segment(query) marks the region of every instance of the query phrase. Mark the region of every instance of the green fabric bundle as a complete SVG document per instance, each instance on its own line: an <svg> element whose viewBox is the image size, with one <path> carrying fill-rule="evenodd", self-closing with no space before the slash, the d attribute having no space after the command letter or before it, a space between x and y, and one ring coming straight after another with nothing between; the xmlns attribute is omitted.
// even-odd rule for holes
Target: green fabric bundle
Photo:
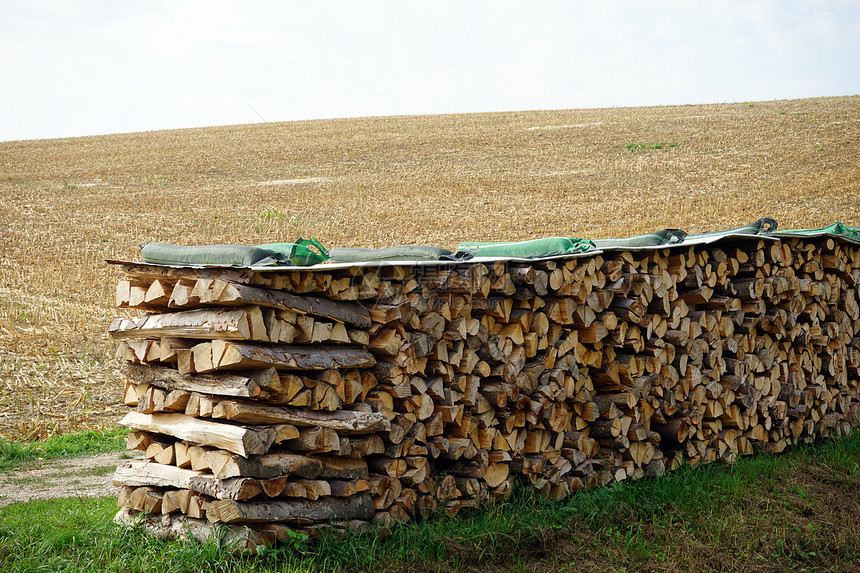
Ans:
<svg viewBox="0 0 860 573"><path fill-rule="evenodd" d="M329 253L319 240L313 238L308 240L300 238L294 243L274 243L259 245L258 248L265 249L276 252L296 265L303 266L312 266L329 260Z"/></svg>
<svg viewBox="0 0 860 573"><path fill-rule="evenodd" d="M798 229L777 232L777 223L773 218L764 217L751 224L727 230L688 234L679 229L669 229L622 239L604 239L593 241L579 238L553 237L515 242L462 242L455 253L439 247L415 245L404 245L379 249L355 248L334 248L330 252L316 239L299 239L293 243L273 243L255 246L223 245L184 246L155 242L142 245L142 259L147 263L180 266L224 266L241 267L264 266L311 266L326 262L346 264L385 261L446 261L467 260L473 257L530 259L579 254L595 249L627 249L681 245L695 239L711 242L724 236L745 235L754 236L759 235L782 238L831 236L860 245L860 228L848 226L840 222L816 229Z"/></svg>
<svg viewBox="0 0 860 573"><path fill-rule="evenodd" d="M776 231L778 225L776 220L770 217L762 217L762 218L748 225L726 230L697 233L692 233L687 235L687 239L710 237L717 237L727 235L753 235L768 234Z"/></svg>
<svg viewBox="0 0 860 573"><path fill-rule="evenodd" d="M615 238L594 240L595 247L599 249L619 249L656 246L670 246L682 243L688 234L684 231L679 229L666 229L653 233L644 234L628 238L620 239Z"/></svg>
<svg viewBox="0 0 860 573"><path fill-rule="evenodd" d="M295 265L306 266L318 264L328 259L328 253L324 246L316 239L300 239L294 243L275 243L256 246L228 245L185 246L163 243L149 243L142 245L142 260L147 263L180 266L228 266L245 268L255 266L288 266Z"/></svg>
<svg viewBox="0 0 860 573"><path fill-rule="evenodd" d="M178 266L224 266L241 267L283 265L289 265L293 264L289 259L275 251L257 247L234 245L181 246L172 244L151 242L142 245L142 260L147 263Z"/></svg>
<svg viewBox="0 0 860 573"><path fill-rule="evenodd" d="M546 238L516 242L497 242L493 243L471 242L460 243L457 254L466 253L479 257L508 258L539 258L555 256L577 254L590 250L595 247L592 241L584 239L564 237L550 237Z"/></svg>

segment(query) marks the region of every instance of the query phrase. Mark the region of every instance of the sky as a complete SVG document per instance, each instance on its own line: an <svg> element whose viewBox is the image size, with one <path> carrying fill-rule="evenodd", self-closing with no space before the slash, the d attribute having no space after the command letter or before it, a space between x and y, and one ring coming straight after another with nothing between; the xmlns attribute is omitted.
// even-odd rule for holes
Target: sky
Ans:
<svg viewBox="0 0 860 573"><path fill-rule="evenodd" d="M784 1L769 0L642 2L619 1L393 0L233 1L0 0L0 141L54 138L219 125L350 117L737 102L860 94L860 0Z"/></svg>

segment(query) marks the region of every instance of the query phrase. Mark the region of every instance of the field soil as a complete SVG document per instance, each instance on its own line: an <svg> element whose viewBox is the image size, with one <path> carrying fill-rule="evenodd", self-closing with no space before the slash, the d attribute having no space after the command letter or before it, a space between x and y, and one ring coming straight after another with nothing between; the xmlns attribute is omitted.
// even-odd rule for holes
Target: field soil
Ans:
<svg viewBox="0 0 860 573"><path fill-rule="evenodd" d="M245 125L48 140L0 142L0 435L33 440L57 431L99 428L117 422L123 411L113 343L105 333L114 315L114 289L121 272L106 259L140 260L140 244L151 241L185 244L261 244L314 236L327 246L382 247L403 244L429 244L455 249L460 241L522 240L547 236L620 237L672 227L694 232L740 226L766 215L775 217L783 228L819 227L833 222L860 223L860 96L706 105L343 119Z"/></svg>
<svg viewBox="0 0 860 573"><path fill-rule="evenodd" d="M140 244L151 241L185 244L261 244L314 236L327 246L382 247L403 244L429 244L455 249L460 241L521 240L549 236L620 237L672 227L694 232L740 226L766 215L775 217L783 228L810 228L832 223L860 224L860 96L706 105L343 119L245 125L48 140L0 142L0 435L34 440L57 431L98 428L116 423L123 411L113 343L105 333L114 315L114 289L121 272L106 259L140 260Z"/></svg>
<svg viewBox="0 0 860 573"><path fill-rule="evenodd" d="M142 457L143 453L138 451L116 452L82 457L42 460L36 460L8 470L0 470L0 507L16 502L68 497L77 497L81 498L115 496L119 489L111 484L113 474L119 464L125 459Z"/></svg>

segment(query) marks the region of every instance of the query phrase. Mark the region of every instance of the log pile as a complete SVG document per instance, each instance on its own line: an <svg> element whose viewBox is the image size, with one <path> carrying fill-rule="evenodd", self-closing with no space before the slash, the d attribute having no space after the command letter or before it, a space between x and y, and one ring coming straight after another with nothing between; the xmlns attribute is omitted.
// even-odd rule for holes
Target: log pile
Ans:
<svg viewBox="0 0 860 573"><path fill-rule="evenodd" d="M509 261L272 270L176 268L123 262L116 305L141 311L115 320L110 329L124 363L129 448L145 451L145 459L122 462L113 481L121 487L119 523L143 518L151 534L172 538L188 531L202 539L220 530L227 541L248 547L273 542L291 529L382 527L439 511L450 513L509 495L518 474L544 494L558 499L588 486L661 474L684 463L704 463L758 452L779 452L799 441L848 432L860 419L860 247L826 238L771 240L755 238L734 243L644 251L610 251L586 257L523 262Z"/></svg>

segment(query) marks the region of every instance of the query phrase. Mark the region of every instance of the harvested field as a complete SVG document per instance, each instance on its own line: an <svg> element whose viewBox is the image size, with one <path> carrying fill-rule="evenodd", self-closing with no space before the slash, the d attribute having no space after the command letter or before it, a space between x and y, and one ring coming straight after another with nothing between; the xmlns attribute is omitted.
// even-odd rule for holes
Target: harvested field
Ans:
<svg viewBox="0 0 860 573"><path fill-rule="evenodd" d="M104 259L138 259L138 244L151 240L189 244L233 243L256 244L313 236L329 246L380 247L417 242L453 248L462 240L517 240L556 235L596 238L623 236L669 227L698 231L736 226L770 214L784 228L817 227L837 220L860 225L860 96L838 98L693 106L350 119L239 126L66 139L0 143L0 434L29 440L57 430L93 428L114 423L124 410L107 328L114 313L113 296L118 270L105 264Z"/></svg>

